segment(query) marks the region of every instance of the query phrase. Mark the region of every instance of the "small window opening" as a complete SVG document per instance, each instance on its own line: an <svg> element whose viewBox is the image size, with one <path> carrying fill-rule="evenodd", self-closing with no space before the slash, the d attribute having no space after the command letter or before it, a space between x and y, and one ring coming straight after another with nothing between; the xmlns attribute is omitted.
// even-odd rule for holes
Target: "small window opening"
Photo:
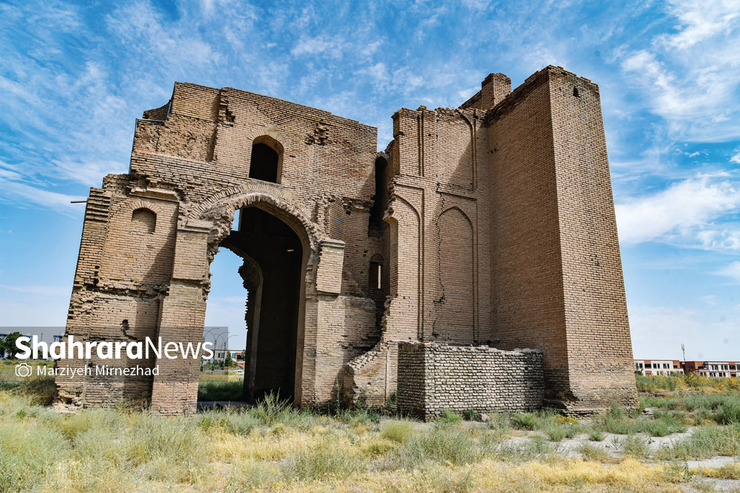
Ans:
<svg viewBox="0 0 740 493"><path fill-rule="evenodd" d="M372 262L370 268L370 284L371 288L376 289L382 289L382 265L379 263Z"/></svg>
<svg viewBox="0 0 740 493"><path fill-rule="evenodd" d="M376 290L381 290L383 285L382 261L382 257L378 255L374 255L370 261L369 272L369 288Z"/></svg>
<svg viewBox="0 0 740 493"><path fill-rule="evenodd" d="M274 183L278 182L279 153L265 143L255 143L252 148L249 177L255 179Z"/></svg>
<svg viewBox="0 0 740 493"><path fill-rule="evenodd" d="M151 234L155 232L156 226L156 214L151 210L144 208L140 208L133 211L131 220L134 225L134 227L137 231L144 232Z"/></svg>
<svg viewBox="0 0 740 493"><path fill-rule="evenodd" d="M577 88L575 86L573 89L573 96L578 97L579 97L579 92Z"/></svg>

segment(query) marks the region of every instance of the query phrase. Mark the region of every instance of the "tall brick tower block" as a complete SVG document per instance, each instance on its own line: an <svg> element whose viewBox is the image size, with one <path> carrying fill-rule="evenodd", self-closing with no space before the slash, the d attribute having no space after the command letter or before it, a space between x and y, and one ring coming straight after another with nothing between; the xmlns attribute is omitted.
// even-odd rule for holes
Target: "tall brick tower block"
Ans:
<svg viewBox="0 0 740 493"><path fill-rule="evenodd" d="M444 408L459 410L518 410L550 406L574 413L588 413L616 403L634 405L635 390L628 320L598 86L556 66L538 71L512 92L510 79L501 73L486 76L479 91L457 109L399 109L393 116L393 139L384 152L377 152L377 129L327 112L231 88L217 89L176 82L171 101L138 119L128 175L108 175L88 200L66 334L80 341L132 342L160 338L165 342L201 343L210 287L210 264L220 249L229 249L244 261L238 272L248 292L244 314L247 338L236 345L246 348L244 399L255 399L271 391L302 406L324 406L338 399L379 405L397 393L399 408L428 418ZM137 400L166 415L195 412L200 360L158 357L103 360L94 354L88 359L61 359L57 366L90 369L82 376L57 378L57 405L77 408ZM102 365L158 371L113 377L92 371Z"/></svg>
<svg viewBox="0 0 740 493"><path fill-rule="evenodd" d="M490 164L491 230L491 263L493 330L502 347L538 347L544 349L547 397L578 409L603 408L613 401L631 405L634 400L634 376L631 368L632 352L616 224L598 87L589 81L557 68L549 67L532 76L503 102L487 113Z"/></svg>

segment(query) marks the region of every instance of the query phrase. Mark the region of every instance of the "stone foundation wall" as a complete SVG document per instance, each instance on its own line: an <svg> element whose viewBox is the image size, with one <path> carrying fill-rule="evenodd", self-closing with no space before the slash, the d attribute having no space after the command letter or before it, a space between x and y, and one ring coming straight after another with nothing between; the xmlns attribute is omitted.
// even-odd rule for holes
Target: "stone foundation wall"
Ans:
<svg viewBox="0 0 740 493"><path fill-rule="evenodd" d="M434 343L400 342L398 349L398 375L397 394L399 411L425 419L429 419L439 415L446 410L457 412L474 411L529 411L541 407L544 395L543 356L541 351L528 349L512 351L505 351L486 346L458 346Z"/></svg>

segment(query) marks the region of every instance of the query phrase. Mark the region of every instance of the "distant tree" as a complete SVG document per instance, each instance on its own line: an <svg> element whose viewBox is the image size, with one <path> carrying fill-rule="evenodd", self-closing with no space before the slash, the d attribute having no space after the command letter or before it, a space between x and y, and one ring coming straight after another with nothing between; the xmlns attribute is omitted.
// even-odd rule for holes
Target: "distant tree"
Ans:
<svg viewBox="0 0 740 493"><path fill-rule="evenodd" d="M226 367L230 367L233 366L233 361L230 350L226 354L225 365Z"/></svg>
<svg viewBox="0 0 740 493"><path fill-rule="evenodd" d="M0 342L0 349L4 351L6 358L14 358L18 350L16 346L16 340L22 335L18 332L14 332L9 334L8 334L2 342Z"/></svg>

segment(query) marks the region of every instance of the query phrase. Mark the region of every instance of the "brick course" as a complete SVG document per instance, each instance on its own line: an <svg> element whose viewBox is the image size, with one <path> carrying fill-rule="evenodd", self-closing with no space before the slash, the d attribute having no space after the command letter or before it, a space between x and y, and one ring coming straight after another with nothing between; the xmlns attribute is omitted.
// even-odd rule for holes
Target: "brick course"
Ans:
<svg viewBox="0 0 740 493"><path fill-rule="evenodd" d="M401 342L398 349L398 408L400 412L413 415L426 420L439 416L446 410L461 413L470 411L479 412L530 411L542 407L544 395L544 385L542 352L538 350L504 351L486 346L456 346L452 344Z"/></svg>

